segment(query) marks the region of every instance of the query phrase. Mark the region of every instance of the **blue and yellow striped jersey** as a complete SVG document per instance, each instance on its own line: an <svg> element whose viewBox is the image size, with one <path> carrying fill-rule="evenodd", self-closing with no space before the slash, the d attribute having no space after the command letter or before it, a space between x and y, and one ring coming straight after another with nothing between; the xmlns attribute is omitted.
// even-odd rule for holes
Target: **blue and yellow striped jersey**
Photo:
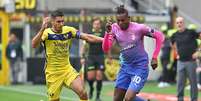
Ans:
<svg viewBox="0 0 201 101"><path fill-rule="evenodd" d="M44 30L42 37L43 44L45 49L46 59L46 69L51 70L65 70L66 68L66 66L70 65L69 58L69 49L73 38L75 38L79 39L80 37L80 32L73 27L68 26L64 26L62 27L62 31L61 33L57 33L53 32L51 28L48 28Z"/></svg>

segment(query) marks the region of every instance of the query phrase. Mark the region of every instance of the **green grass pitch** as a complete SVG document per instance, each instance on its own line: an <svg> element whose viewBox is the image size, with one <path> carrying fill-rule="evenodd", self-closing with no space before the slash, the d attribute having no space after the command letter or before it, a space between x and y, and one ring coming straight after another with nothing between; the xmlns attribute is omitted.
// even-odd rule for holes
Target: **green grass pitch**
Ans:
<svg viewBox="0 0 201 101"><path fill-rule="evenodd" d="M0 101L48 101L46 93L46 86L44 85L16 85L14 86L0 86ZM156 82L148 82L143 89L142 92L151 93L169 94L177 95L176 94L176 85L173 85L170 87L159 89ZM103 86L103 90L101 96L102 100L105 101L112 101L112 97L114 89L114 82L105 82ZM61 96L61 101L79 101L79 99L75 93L68 89L64 88L62 91ZM189 91L190 90L185 90L185 95L189 97L190 96ZM199 92L199 99L201 99L201 92ZM94 91L94 96L95 98L96 93ZM94 99L92 100L89 101L95 101Z"/></svg>

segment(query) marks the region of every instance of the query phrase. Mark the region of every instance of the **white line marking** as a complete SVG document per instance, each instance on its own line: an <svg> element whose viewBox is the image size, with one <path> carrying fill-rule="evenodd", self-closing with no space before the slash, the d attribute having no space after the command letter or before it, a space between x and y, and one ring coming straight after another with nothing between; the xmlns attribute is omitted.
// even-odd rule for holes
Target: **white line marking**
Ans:
<svg viewBox="0 0 201 101"><path fill-rule="evenodd" d="M43 93L36 92L28 90L24 90L17 88L8 88L0 86L0 89L13 91L23 93L32 94L36 95L45 96L47 97L47 94ZM60 96L61 99L70 100L71 101L75 101L79 100L79 99L68 97Z"/></svg>

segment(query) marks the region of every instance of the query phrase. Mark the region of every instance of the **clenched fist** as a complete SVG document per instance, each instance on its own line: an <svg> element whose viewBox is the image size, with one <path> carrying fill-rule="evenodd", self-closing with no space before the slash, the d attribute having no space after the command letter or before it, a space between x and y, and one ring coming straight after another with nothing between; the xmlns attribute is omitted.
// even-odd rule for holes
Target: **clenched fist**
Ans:
<svg viewBox="0 0 201 101"><path fill-rule="evenodd" d="M157 59L152 58L151 63L152 69L154 70L158 67L158 63Z"/></svg>
<svg viewBox="0 0 201 101"><path fill-rule="evenodd" d="M112 29L112 25L111 27L112 23L112 22L111 18L108 18L107 21L105 28L107 33L110 33Z"/></svg>
<svg viewBox="0 0 201 101"><path fill-rule="evenodd" d="M49 23L50 23L50 17L47 17L43 18L42 28L41 26L42 30L43 29L47 28Z"/></svg>

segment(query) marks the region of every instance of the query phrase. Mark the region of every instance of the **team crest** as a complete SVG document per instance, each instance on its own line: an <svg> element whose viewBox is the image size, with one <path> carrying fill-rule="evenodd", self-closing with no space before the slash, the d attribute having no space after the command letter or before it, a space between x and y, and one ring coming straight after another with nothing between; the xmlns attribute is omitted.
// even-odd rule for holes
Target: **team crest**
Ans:
<svg viewBox="0 0 201 101"><path fill-rule="evenodd" d="M133 40L135 40L135 35L132 35L131 38Z"/></svg>
<svg viewBox="0 0 201 101"><path fill-rule="evenodd" d="M64 38L67 39L68 39L68 34L64 34Z"/></svg>

